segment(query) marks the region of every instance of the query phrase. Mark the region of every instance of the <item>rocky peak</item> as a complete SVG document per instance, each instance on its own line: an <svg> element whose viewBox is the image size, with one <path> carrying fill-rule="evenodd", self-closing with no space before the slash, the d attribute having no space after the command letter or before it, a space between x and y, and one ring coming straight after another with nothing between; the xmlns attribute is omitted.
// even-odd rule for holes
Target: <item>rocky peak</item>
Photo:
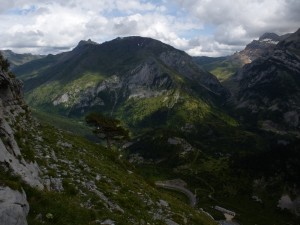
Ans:
<svg viewBox="0 0 300 225"><path fill-rule="evenodd" d="M232 78L239 82L239 92L237 97L238 101L237 108L247 108L251 114L256 116L261 119L270 120L274 126L281 127L285 132L291 130L299 132L300 126L300 107L299 103L300 97L300 85L299 81L300 67L300 31L298 31L278 43L269 54L259 58L253 62L245 66ZM276 111L276 117L271 119L269 116ZM262 123L266 125L271 123Z"/></svg>
<svg viewBox="0 0 300 225"><path fill-rule="evenodd" d="M93 45L98 45L98 43L93 41L90 39L86 40L88 41L85 40L81 40L75 48L75 49L80 48L84 46Z"/></svg>
<svg viewBox="0 0 300 225"><path fill-rule="evenodd" d="M106 48L113 49L113 51L120 51L121 53L132 54L139 54L139 57L143 57L143 55L147 57L151 55L156 57L160 55L162 52L169 51L173 50L180 51L169 45L157 40L150 38L146 37L134 36L130 36L126 37L119 37L111 41L103 43L103 47Z"/></svg>
<svg viewBox="0 0 300 225"><path fill-rule="evenodd" d="M287 49L293 51L299 51L300 49L300 27L296 32L290 35L279 43L277 47L277 49ZM300 55L299 52L294 52L299 55Z"/></svg>
<svg viewBox="0 0 300 225"><path fill-rule="evenodd" d="M243 63L241 64L246 64L250 63L259 57L268 55L272 53L276 45L281 41L289 36L289 34L284 35L280 36L274 33L264 33L258 40L254 40L245 47L245 49L235 54L234 53L234 58L238 58Z"/></svg>
<svg viewBox="0 0 300 225"><path fill-rule="evenodd" d="M280 36L274 33L264 33L261 37L260 36L258 41L263 42L271 41L278 42L281 40Z"/></svg>

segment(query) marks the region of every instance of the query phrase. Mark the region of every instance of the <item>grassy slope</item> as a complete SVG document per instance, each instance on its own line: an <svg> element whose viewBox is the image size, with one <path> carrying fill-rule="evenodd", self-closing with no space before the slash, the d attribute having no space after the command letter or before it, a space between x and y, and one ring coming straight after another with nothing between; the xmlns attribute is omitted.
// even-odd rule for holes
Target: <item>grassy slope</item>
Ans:
<svg viewBox="0 0 300 225"><path fill-rule="evenodd" d="M35 132L28 132L19 127L17 128L16 137L21 148L23 154L27 161L37 161L42 171L42 175L43 179L52 178L61 178L64 190L60 192L50 191L39 191L29 187L17 178L10 175L1 170L0 175L1 183L8 185L13 188L18 188L22 187L26 191L31 210L28 217L28 221L30 225L49 224L72 225L70 224L83 225L92 224L109 219L116 221L116 224L139 224L143 221L153 224L164 224L164 219L168 218L180 224L184 224L184 219L186 219L188 224L204 224L202 225L216 224L204 215L191 208L186 204L169 194L161 192L152 185L144 181L143 178L135 173L135 168L128 164L121 158L118 151L109 151L101 146L92 143L80 137L62 130L58 130L48 125L44 124L38 126ZM109 201L123 209L124 213L110 207L107 202L98 196L84 184L91 183L96 185L97 190L103 193ZM164 207L156 204L161 198L168 202L170 207ZM70 147L66 147L60 143L67 143ZM162 217L158 216L155 220L155 215L162 215ZM96 178L98 174L99 179Z"/></svg>
<svg viewBox="0 0 300 225"><path fill-rule="evenodd" d="M209 58L205 60L206 59L194 59L194 60L199 66L208 71L217 77L220 82L222 83L227 80L239 69L244 65L238 60L231 57L220 57L218 58Z"/></svg>
<svg viewBox="0 0 300 225"><path fill-rule="evenodd" d="M104 79L101 74L91 73L87 72L79 78L72 81L67 85L64 84L58 81L53 81L49 83L44 84L26 94L26 99L29 105L36 107L39 107L47 105L51 105L54 101L58 99L64 94L68 94L69 98L68 102L63 103L61 107L65 108L65 111L72 107L76 103L77 103L81 92L86 90L88 88L93 87L102 80Z"/></svg>

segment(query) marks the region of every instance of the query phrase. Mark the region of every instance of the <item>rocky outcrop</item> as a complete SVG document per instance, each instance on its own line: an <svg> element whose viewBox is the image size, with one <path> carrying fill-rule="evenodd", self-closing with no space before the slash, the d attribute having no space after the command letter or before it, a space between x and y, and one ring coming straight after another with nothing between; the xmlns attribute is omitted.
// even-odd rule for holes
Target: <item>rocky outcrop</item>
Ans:
<svg viewBox="0 0 300 225"><path fill-rule="evenodd" d="M291 34L288 34L280 36L274 33L264 33L258 40L254 40L250 43L247 45L245 49L241 51L236 53L232 56L231 55L231 60L237 60L241 61L242 65L244 65L252 62L260 57L267 55L272 53L278 43L288 37Z"/></svg>
<svg viewBox="0 0 300 225"><path fill-rule="evenodd" d="M20 176L25 182L34 187L41 189L43 188L38 175L39 173L38 165L33 162L26 162L22 156L21 151L15 139L13 127L22 126L21 116L26 114L24 107L24 103L22 99L21 88L21 83L17 80L8 76L4 73L0 73L0 84L1 88L0 99L0 133L1 137L0 142L0 162L5 165L15 173L15 174Z"/></svg>
<svg viewBox="0 0 300 225"><path fill-rule="evenodd" d="M278 43L272 53L259 58L253 62L244 66L233 78L232 80L238 84L238 93L236 96L236 108L244 110L260 120L269 120L278 125L279 129L283 130L288 129L299 131L300 127L299 121L300 115L300 43L300 29L297 32L291 35L286 39Z"/></svg>
<svg viewBox="0 0 300 225"><path fill-rule="evenodd" d="M217 78L213 76L209 73L201 69L196 65L191 57L178 51L168 51L162 53L159 58L164 62L164 64L171 68L173 68L177 71L184 77L191 81L196 83L207 91L211 92L218 96L221 95L225 97L228 95L227 91L226 90L219 82Z"/></svg>
<svg viewBox="0 0 300 225"><path fill-rule="evenodd" d="M29 205L27 201L25 192L21 191L13 190L7 187L0 187L0 224L7 225L27 225L26 217L29 212Z"/></svg>
<svg viewBox="0 0 300 225"><path fill-rule="evenodd" d="M39 168L36 162L28 162L23 158L21 150L16 140L15 134L16 130L21 128L28 131L27 126L31 126L27 120L29 116L25 105L23 101L21 91L22 83L14 78L10 77L5 73L0 73L0 165L2 171L11 171L12 175L16 175L30 186L40 189L44 189L39 176ZM25 192L23 190L22 192L6 187L4 182L0 188L0 224L11 225L27 225L26 218L29 211L29 206L27 201Z"/></svg>
<svg viewBox="0 0 300 225"><path fill-rule="evenodd" d="M297 199L292 200L289 195L282 195L278 202L277 208L278 207L282 209L286 209L289 210L293 213L298 216L300 216L300 197L295 198Z"/></svg>

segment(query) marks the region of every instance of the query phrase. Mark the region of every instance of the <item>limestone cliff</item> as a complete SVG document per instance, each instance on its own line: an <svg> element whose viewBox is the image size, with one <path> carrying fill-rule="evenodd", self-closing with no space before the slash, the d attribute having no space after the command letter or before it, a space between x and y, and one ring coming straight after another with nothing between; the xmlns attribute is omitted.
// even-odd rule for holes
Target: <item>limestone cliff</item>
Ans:
<svg viewBox="0 0 300 225"><path fill-rule="evenodd" d="M2 72L0 74L0 167L1 171L11 171L12 175L21 177L20 178L25 182L31 186L39 189L43 189L43 186L39 178L39 170L38 165L34 162L27 162L24 158L15 138L15 133L18 128L22 126L26 130L27 119L29 118L26 106L23 101L21 91L22 83L6 74ZM25 192L21 192L11 189L1 182L0 185L0 224L10 225L11 224L16 224L20 225L27 224L26 219L29 209Z"/></svg>

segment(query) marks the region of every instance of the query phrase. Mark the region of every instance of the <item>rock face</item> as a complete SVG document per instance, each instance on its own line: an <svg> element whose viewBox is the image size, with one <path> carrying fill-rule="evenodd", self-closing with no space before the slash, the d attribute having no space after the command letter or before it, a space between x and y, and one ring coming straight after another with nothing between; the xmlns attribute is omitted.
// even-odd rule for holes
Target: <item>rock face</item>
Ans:
<svg viewBox="0 0 300 225"><path fill-rule="evenodd" d="M231 77L240 69L245 65L250 63L262 56L267 55L272 53L276 45L281 41L288 37L290 34L279 36L273 33L264 33L258 40L254 40L250 43L241 51L237 52L230 56L213 58L207 57L194 57L194 61L203 68L214 74L225 87L232 89L230 82L228 83L229 78Z"/></svg>
<svg viewBox="0 0 300 225"><path fill-rule="evenodd" d="M242 63L243 65L246 64L250 63L256 59L260 57L271 53L274 49L277 44L281 41L288 37L291 34L288 34L280 36L274 33L264 33L258 40L254 40L250 43L247 45L245 49L239 52L234 54L231 59L239 59Z"/></svg>
<svg viewBox="0 0 300 225"><path fill-rule="evenodd" d="M22 153L16 141L15 132L20 126L25 126L24 129L26 129L26 118L27 110L22 98L21 90L22 84L17 80L8 76L7 74L1 72L0 75L0 169L3 171L11 171L12 175L17 175L25 182L31 186L40 189L44 189L39 177L39 166L34 162L28 162L23 158ZM11 225L27 225L26 218L29 211L29 206L26 199L26 195L24 191L22 193L6 187L2 184L0 187L0 224Z"/></svg>
<svg viewBox="0 0 300 225"><path fill-rule="evenodd" d="M291 35L286 39L278 43L272 52L272 53L259 58L246 66L233 77L233 80L238 83L238 89L236 108L239 109L245 110L257 119L264 121L268 120L278 125L278 129L287 129L299 131L300 127L299 119L300 113L300 29L297 32Z"/></svg>
<svg viewBox="0 0 300 225"><path fill-rule="evenodd" d="M26 217L29 211L29 205L26 199L26 195L24 191L20 192L15 190L13 190L7 187L0 187L0 224L7 225L27 225Z"/></svg>
<svg viewBox="0 0 300 225"><path fill-rule="evenodd" d="M39 170L37 164L33 162L28 163L23 158L19 147L15 139L13 127L11 126L22 126L21 121L21 116L26 114L25 109L24 103L22 99L21 88L21 83L17 80L13 78L8 77L5 73L0 73L0 133L1 137L0 142L0 163L12 170L15 174L20 175L25 182L34 187L41 189L43 188L38 176Z"/></svg>

